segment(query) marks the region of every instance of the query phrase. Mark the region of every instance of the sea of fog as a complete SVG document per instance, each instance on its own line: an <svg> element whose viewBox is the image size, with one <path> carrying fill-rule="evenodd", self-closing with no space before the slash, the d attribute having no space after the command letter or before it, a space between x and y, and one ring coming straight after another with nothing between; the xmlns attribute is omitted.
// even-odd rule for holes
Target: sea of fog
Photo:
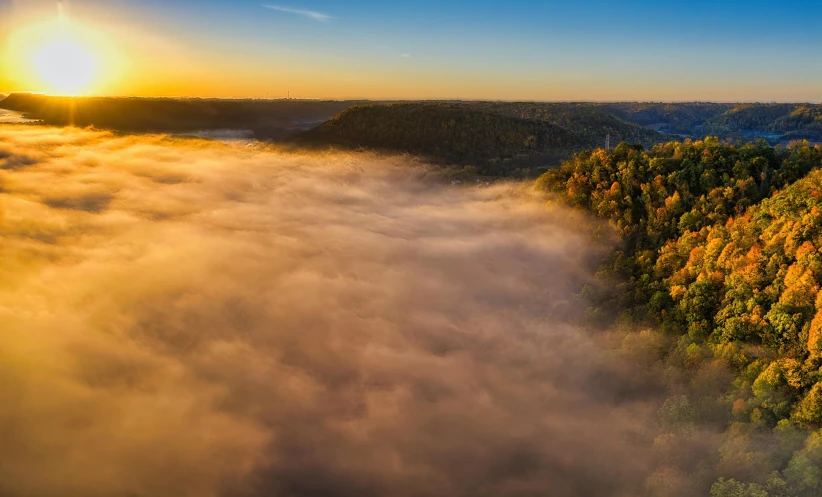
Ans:
<svg viewBox="0 0 822 497"><path fill-rule="evenodd" d="M484 189L453 188L425 165L406 158L347 153L300 154L267 147L160 136L121 136L99 131L22 126L0 126L0 494L15 496L359 496L636 496L654 460L648 432L654 407L637 395L620 395L637 375L628 365L605 359L596 339L574 324L584 305L576 295L583 284L594 284L593 271L603 248L590 240L590 223L579 214L554 206L522 185L496 184Z"/></svg>
<svg viewBox="0 0 822 497"><path fill-rule="evenodd" d="M36 122L37 120L26 118L22 113L14 111L4 109L0 109L0 124L20 124L27 123Z"/></svg>

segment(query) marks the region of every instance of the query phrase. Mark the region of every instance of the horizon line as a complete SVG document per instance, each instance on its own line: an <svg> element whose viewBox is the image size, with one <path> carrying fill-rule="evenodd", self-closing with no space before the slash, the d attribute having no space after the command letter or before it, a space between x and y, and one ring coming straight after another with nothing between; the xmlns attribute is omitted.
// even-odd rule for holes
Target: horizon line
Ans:
<svg viewBox="0 0 822 497"><path fill-rule="evenodd" d="M336 101L340 102L353 101L385 102L485 102L526 103L568 103L583 104L587 103L596 104L620 103L658 104L795 104L822 105L822 101L800 100L679 100L673 100L587 99L581 100L573 99L561 100L486 98L390 98L344 97L340 98L318 97L229 97L166 95L157 96L112 94L108 95L59 95L33 91L9 91L0 93L0 101L13 95L33 95L51 98L72 98L76 99L91 98L117 98L164 99L233 100L276 101L298 100L303 101Z"/></svg>

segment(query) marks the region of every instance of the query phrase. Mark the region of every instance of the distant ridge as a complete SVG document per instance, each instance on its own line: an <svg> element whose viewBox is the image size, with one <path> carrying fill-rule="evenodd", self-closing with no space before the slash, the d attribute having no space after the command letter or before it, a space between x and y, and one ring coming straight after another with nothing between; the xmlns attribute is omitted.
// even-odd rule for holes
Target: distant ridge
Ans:
<svg viewBox="0 0 822 497"><path fill-rule="evenodd" d="M822 142L822 105L808 103L612 103L603 105L624 119L645 126L652 126L669 133L700 138L709 135L715 135L722 138L765 139L771 143L787 143L792 140L805 139L815 142Z"/></svg>
<svg viewBox="0 0 822 497"><path fill-rule="evenodd" d="M117 97L55 97L35 94L13 93L0 102L0 108L21 112L41 120L46 124L87 126L131 132L178 132L215 129L250 129L259 139L282 138L299 130L315 126L347 108L364 101L274 100L179 99L167 98Z"/></svg>
<svg viewBox="0 0 822 497"><path fill-rule="evenodd" d="M302 145L329 145L353 148L364 148L416 154L433 161L454 165L475 166L480 174L492 176L528 176L527 172L557 165L580 150L604 146L606 137L611 134L615 141L629 141L649 146L666 140L663 135L624 121L595 107L587 107L578 112L576 107L565 105L570 111L563 114L552 112L550 116L536 112L534 108L543 109L545 104L480 102L456 103L418 102L355 106L316 128L295 136L293 140Z"/></svg>
<svg viewBox="0 0 822 497"><path fill-rule="evenodd" d="M710 136L748 142L763 139L772 144L786 144L797 139L822 144L822 106L816 104L736 103L689 102L679 103L631 103L447 101L385 102L282 99L276 100L118 97L57 97L24 93L13 93L0 102L0 108L17 111L46 124L88 126L127 132L164 132L177 133L218 129L249 130L260 140L289 140L299 145L362 148L417 154L433 161L453 165L472 165L484 174L500 175L515 174L552 167L582 150L612 146L625 142L649 147L660 142Z"/></svg>

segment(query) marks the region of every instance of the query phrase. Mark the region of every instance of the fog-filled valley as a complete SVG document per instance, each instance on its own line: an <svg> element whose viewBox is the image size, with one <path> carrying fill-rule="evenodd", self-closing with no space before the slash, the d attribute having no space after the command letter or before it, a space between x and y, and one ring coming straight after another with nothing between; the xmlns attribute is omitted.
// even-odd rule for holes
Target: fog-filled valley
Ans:
<svg viewBox="0 0 822 497"><path fill-rule="evenodd" d="M643 490L655 463L651 447L663 391L627 356L607 350L607 340L576 325L584 306L576 295L592 278L598 259L618 241L607 228L561 206L550 207L526 185L500 184L482 188L452 188L428 167L409 158L358 154L299 154L271 148L156 136L117 136L100 131L26 126L0 126L0 327L4 332L0 357L0 492L4 495L166 496L267 495L633 495Z"/></svg>
<svg viewBox="0 0 822 497"><path fill-rule="evenodd" d="M817 497L822 489L822 269L818 247L822 245L822 147L803 142L773 147L762 141L738 145L713 138L582 151L534 181L484 180L460 166L432 165L412 156L298 147L231 138L226 141L66 127L0 125L0 386L0 494L14 496L477 496Z"/></svg>

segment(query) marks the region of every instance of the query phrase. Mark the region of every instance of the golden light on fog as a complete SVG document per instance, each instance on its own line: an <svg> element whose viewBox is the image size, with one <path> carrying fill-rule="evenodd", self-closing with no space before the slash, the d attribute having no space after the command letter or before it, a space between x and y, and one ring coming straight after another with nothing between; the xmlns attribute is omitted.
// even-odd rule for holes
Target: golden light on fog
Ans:
<svg viewBox="0 0 822 497"><path fill-rule="evenodd" d="M32 62L37 75L47 87L46 90L54 94L77 95L88 92L98 70L99 62L91 50L85 47L68 33L62 33L60 37L51 40L35 50Z"/></svg>

